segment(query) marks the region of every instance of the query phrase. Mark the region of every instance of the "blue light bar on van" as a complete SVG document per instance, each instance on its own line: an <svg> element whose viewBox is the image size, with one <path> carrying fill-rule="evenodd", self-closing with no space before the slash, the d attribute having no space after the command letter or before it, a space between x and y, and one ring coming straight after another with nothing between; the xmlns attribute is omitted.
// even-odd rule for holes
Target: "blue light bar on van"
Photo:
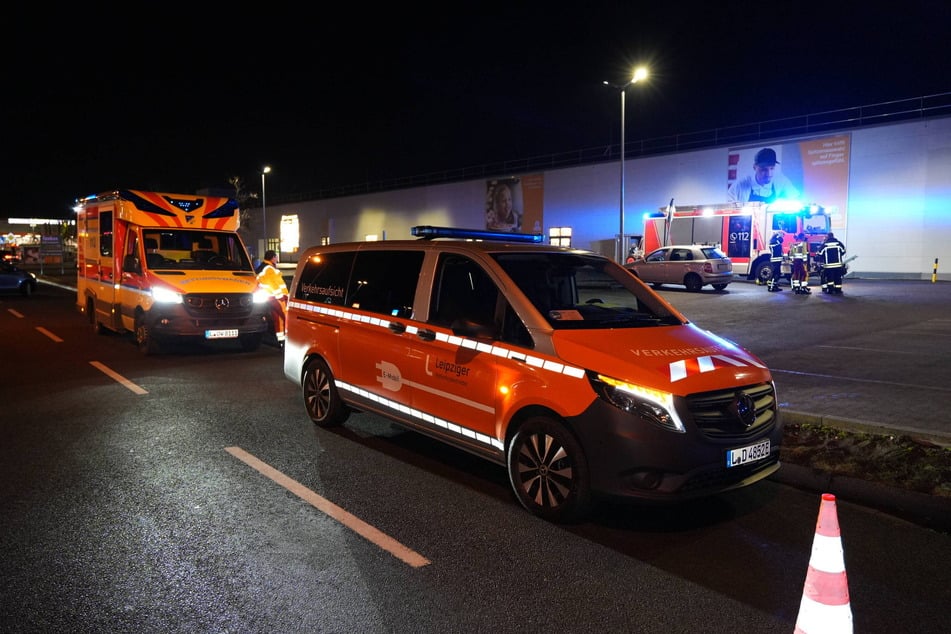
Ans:
<svg viewBox="0 0 951 634"><path fill-rule="evenodd" d="M473 229L427 226L416 226L411 228L411 234L422 239L448 238L470 240L483 240L517 242L543 243L543 234L530 234L515 232L507 232Z"/></svg>

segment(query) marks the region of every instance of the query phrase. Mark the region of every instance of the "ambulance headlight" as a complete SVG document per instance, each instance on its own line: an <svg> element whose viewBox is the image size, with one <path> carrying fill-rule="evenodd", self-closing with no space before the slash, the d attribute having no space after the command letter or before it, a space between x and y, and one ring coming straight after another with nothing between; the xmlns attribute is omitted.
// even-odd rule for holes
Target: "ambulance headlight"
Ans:
<svg viewBox="0 0 951 634"><path fill-rule="evenodd" d="M589 373L589 380L599 397L621 410L640 417L663 429L685 434L685 428L676 411L671 393L635 384L599 374Z"/></svg>
<svg viewBox="0 0 951 634"><path fill-rule="evenodd" d="M152 298L157 303L179 304L183 302L182 295L179 293L164 287L160 287L156 286L151 289Z"/></svg>
<svg viewBox="0 0 951 634"><path fill-rule="evenodd" d="M253 303L258 304L262 304L267 302L272 295L267 291L263 289L257 289L253 294Z"/></svg>

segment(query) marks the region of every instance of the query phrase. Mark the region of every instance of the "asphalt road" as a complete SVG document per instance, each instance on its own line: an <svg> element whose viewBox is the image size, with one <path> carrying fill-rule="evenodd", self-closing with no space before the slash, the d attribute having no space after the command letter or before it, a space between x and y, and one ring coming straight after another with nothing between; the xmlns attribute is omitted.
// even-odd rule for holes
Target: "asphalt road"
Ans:
<svg viewBox="0 0 951 634"><path fill-rule="evenodd" d="M736 342L759 356L773 372L783 412L841 426L858 425L874 430L930 437L951 445L951 324L951 283L901 280L845 280L844 295L827 295L814 288L811 295L797 295L788 290L770 294L765 287L746 282L733 283L720 293L707 287L700 293L691 293L672 287L663 287L660 293L697 324Z"/></svg>
<svg viewBox="0 0 951 634"><path fill-rule="evenodd" d="M551 525L529 515L513 500L503 470L367 415L358 415L337 431L315 428L306 417L298 390L280 374L280 351L266 346L251 354L217 347L143 358L127 338L96 335L73 309L68 295L45 288L33 298L0 298L0 334L5 354L0 376L4 406L0 421L0 631L9 632L640 632L788 632L795 628L820 505L817 493L771 481L673 509L604 506L589 522L569 527ZM944 632L951 617L951 537L845 499L838 506L855 632ZM713 296L664 291L698 323L748 292L747 302L770 314L782 303L750 284ZM426 558L425 566L409 566L313 504L310 491ZM748 346L772 366L786 360L782 344L759 349L725 327L707 326ZM302 487L292 490L235 456L236 447ZM868 298L850 313L874 314L881 300ZM813 339L820 350L836 339Z"/></svg>

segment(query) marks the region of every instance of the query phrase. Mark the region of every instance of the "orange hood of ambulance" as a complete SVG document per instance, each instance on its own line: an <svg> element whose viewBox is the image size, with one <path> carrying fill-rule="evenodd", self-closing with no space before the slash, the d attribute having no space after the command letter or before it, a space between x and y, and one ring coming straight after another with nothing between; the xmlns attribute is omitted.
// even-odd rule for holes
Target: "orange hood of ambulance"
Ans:
<svg viewBox="0 0 951 634"><path fill-rule="evenodd" d="M258 287L256 276L249 272L222 272L199 270L193 271L169 273L155 272L150 272L150 281L166 287L172 288L178 292L185 294L190 293L216 292L237 293L253 293Z"/></svg>
<svg viewBox="0 0 951 634"><path fill-rule="evenodd" d="M553 341L559 357L568 364L634 383L683 395L698 392L747 385L771 380L771 373L759 359L730 341L714 336L692 324L680 326L602 330L558 330L553 333Z"/></svg>

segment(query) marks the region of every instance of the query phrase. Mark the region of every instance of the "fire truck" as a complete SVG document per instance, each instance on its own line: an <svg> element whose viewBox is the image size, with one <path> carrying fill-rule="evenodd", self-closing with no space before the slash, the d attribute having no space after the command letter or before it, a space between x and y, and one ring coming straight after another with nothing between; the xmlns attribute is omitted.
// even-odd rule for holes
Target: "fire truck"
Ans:
<svg viewBox="0 0 951 634"><path fill-rule="evenodd" d="M784 233L783 251L786 255L797 234L804 233L809 246L810 260L810 275L819 275L816 253L830 231L830 217L821 205L813 204L804 205L797 201L782 200L772 203L756 202L682 206L674 207L673 202L656 213L645 218L644 235L642 239L643 253L648 253L661 246L672 244L707 244L719 246L733 262L734 272L751 280L766 282L771 276L769 242L774 232L781 229ZM783 269L784 275L788 275L788 262Z"/></svg>
<svg viewBox="0 0 951 634"><path fill-rule="evenodd" d="M257 349L266 331L269 295L260 287L246 249L237 232L240 222L237 201L224 197L125 190L92 195L77 201L77 308L86 315L95 332L132 332L139 349L146 354L160 353L164 344L174 340L237 340L246 351Z"/></svg>

